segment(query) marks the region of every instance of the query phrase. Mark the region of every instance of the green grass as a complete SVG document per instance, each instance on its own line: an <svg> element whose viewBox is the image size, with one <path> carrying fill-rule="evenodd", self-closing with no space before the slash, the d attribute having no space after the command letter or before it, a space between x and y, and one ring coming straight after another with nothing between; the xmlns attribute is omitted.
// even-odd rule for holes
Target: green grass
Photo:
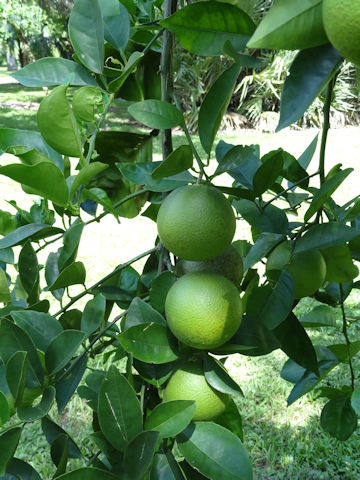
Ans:
<svg viewBox="0 0 360 480"><path fill-rule="evenodd" d="M278 376L286 357L282 352L278 351L262 357L248 357L241 355L232 355L226 363L233 377L239 381L245 395L238 403L243 417L245 445L254 465L256 480L360 480L360 435L357 431L347 442L340 442L330 438L319 426L319 415L325 399L316 399L313 393L305 396L287 409L286 400L292 387ZM151 220L140 216L133 220L122 219L119 225L111 216L103 218L101 225L94 223L86 227L80 246L78 259L86 264L88 275L86 283L90 285L113 269L118 264L153 246L156 235L156 226ZM260 143L262 154L281 146L296 156L300 155L316 134L315 130L281 132L275 135L243 130L220 135L227 142L237 144ZM62 415L58 415L54 407L50 416L71 434L88 459L97 449L89 438L91 431L91 417L90 410L79 397L74 397ZM36 422L25 426L17 455L32 464L46 480L54 474L49 452L49 447L41 431L40 424ZM330 131L328 146L327 168L342 162L345 167L356 166L360 151L360 139L357 128ZM15 110L0 108L0 127L31 129L36 129L36 111L23 109ZM42 89L26 89L18 85L0 85L0 103L15 101L39 102L45 94ZM13 211L6 201L14 199L24 208L28 208L32 197L25 195L19 186L4 177L0 177L0 208ZM320 344L342 343L340 316L338 311L338 328L335 333L332 329L310 332L314 342ZM349 178L336 195L341 204L358 194L359 174L358 168ZM349 380L348 369L346 365L334 370L329 377L333 386L342 385ZM106 128L121 128L123 124L123 108L114 108L109 115ZM358 293L352 293L347 305L347 312L352 318L360 315ZM235 238L249 238L249 229L247 223L239 222ZM316 303L302 300L297 308L299 314L308 311ZM45 263L48 251L55 251L60 246L56 244L39 255L41 264ZM161 150L158 137L155 141L155 158L160 159ZM81 460L70 460L70 468L83 466L85 462ZM182 136L174 135L174 147L186 142ZM352 338L359 338L359 329L354 325L351 329ZM217 182L229 185L230 179L223 175ZM194 137L195 146L202 152L199 140ZM355 359L356 372L360 369L360 361ZM72 296L78 292L77 287L71 287ZM316 171L315 161L309 171ZM137 130L128 124L127 129Z"/></svg>

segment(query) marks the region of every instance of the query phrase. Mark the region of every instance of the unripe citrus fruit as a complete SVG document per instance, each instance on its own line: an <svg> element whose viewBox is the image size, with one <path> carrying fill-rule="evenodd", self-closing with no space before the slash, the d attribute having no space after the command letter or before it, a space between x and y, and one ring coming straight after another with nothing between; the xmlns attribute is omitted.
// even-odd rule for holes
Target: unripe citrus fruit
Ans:
<svg viewBox="0 0 360 480"><path fill-rule="evenodd" d="M236 220L232 207L223 194L215 188L204 185L187 185L176 189L166 197L159 210L157 220L158 233L161 241L167 249L180 258L197 261L212 259L224 252L231 242L234 236Z"/></svg>
<svg viewBox="0 0 360 480"><path fill-rule="evenodd" d="M291 248L290 244L283 242L272 251L268 258L265 271L269 272L272 270L282 270L284 269L290 273L294 281L294 294L295 298L300 298L310 296L316 292L324 282L326 274L326 264L324 258L318 250L314 250L292 254L291 256Z"/></svg>
<svg viewBox="0 0 360 480"><path fill-rule="evenodd" d="M243 261L241 256L236 249L236 248L231 245L224 253L214 259L203 261L195 261L180 259L176 265L175 272L177 276L182 276L188 273L198 272L213 273L217 273L223 275L231 281L237 286L240 285L243 275L244 270L243 265Z"/></svg>
<svg viewBox="0 0 360 480"><path fill-rule="evenodd" d="M172 375L164 391L164 398L166 401L177 400L194 400L196 403L196 409L192 420L197 421L206 421L214 419L224 411L229 399L229 395L217 391L210 386L207 382L200 362L186 362Z"/></svg>
<svg viewBox="0 0 360 480"><path fill-rule="evenodd" d="M237 289L231 281L221 275L213 273L189 273L180 278L170 289L166 298L165 307L166 316L169 327L175 336L186 345L199 349L210 349L218 347L227 342L235 333L239 327L242 319L242 302Z"/></svg>
<svg viewBox="0 0 360 480"><path fill-rule="evenodd" d="M325 31L332 45L347 59L351 61L358 66L360 66L360 0L323 0L323 22Z"/></svg>

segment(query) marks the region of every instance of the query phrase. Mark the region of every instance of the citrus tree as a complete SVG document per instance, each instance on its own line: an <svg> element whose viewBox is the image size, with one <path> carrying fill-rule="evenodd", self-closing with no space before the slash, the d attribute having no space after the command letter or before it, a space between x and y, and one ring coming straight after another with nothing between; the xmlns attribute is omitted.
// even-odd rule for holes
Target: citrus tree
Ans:
<svg viewBox="0 0 360 480"><path fill-rule="evenodd" d="M329 115L334 85L344 55L359 62L359 2L316 0L278 0L258 26L245 11L227 2L204 1L180 5L175 1L76 0L69 19L69 34L75 53L72 61L60 58L42 58L13 75L22 85L52 87L37 111L38 131L0 129L0 148L19 159L0 167L0 174L18 182L26 193L38 199L28 211L11 201L18 214L0 211L0 365L0 476L6 478L40 479L33 466L15 456L19 440L28 422L40 421L54 461L54 479L177 479L252 480L252 466L243 444L242 420L235 400L243 392L223 366L227 355L236 354L259 356L280 348L288 357L280 376L294 385L287 401L288 406L313 389L327 399L319 420L326 433L344 441L357 429L360 395L352 360L360 349L360 341L352 341L345 302L353 288L358 288L356 260L360 259L359 196L340 206L332 195L352 171L339 165L327 171L325 161ZM307 173L318 142L317 136L298 158L280 148L261 156L259 146L231 145L216 136L241 70L265 68L257 57L261 49L298 49L282 92L279 131L298 120L321 92L326 91L317 172ZM142 213L158 223L158 235L153 247L120 265L92 285L86 284L86 266L77 259L78 244L89 223L97 222L99 230L104 215L132 218ZM210 87L199 110L197 126L202 151L194 147L181 105L174 92L171 60L175 41L197 56L225 56L231 63ZM62 413L73 395L80 395L93 411L93 453L88 457L52 417L53 405ZM120 99L128 100L128 114L144 128L139 133L101 129L110 107ZM335 307L342 311L343 344L313 346L307 328L336 328ZM345 364L349 367L342 386L331 386L328 372ZM251 226L252 241L233 239L237 219ZM299 319L294 310L303 297L314 297L319 303ZM164 161L152 161L152 139L160 134ZM187 143L173 150L171 131L175 126L183 130ZM68 459L81 458L84 467L69 472ZM131 265L140 259L147 259L140 274ZM232 186L221 185L223 172L232 177ZM92 358L103 358L103 368L93 369ZM38 252L48 252L44 266L38 262ZM84 286L76 296L69 296L73 285ZM352 15L339 15L339 4ZM53 302L44 299L44 292L52 292ZM84 222L84 210L94 218Z"/></svg>

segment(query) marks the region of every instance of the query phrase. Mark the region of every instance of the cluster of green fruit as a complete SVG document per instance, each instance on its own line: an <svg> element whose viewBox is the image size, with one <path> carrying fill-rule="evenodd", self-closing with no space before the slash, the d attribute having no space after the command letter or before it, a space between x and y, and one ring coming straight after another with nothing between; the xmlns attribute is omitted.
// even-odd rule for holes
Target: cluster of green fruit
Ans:
<svg viewBox="0 0 360 480"><path fill-rule="evenodd" d="M241 323L243 310L238 288L243 274L243 265L241 256L231 244L235 231L236 221L231 205L220 191L213 187L199 184L191 186L180 187L167 196L159 211L157 221L159 237L164 246L179 259L176 266L176 274L180 277L170 289L165 302L165 311L169 328L182 344L192 348L207 351L223 345L234 335ZM229 396L212 388L206 380L200 356L191 355L171 377L164 390L164 400L193 400L197 402L193 420L211 420L223 412L229 400Z"/></svg>

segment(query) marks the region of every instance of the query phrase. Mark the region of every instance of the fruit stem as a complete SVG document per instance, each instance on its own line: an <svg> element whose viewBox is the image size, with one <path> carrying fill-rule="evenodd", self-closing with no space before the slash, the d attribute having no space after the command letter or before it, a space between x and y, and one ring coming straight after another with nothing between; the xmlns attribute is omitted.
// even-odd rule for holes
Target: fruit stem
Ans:
<svg viewBox="0 0 360 480"><path fill-rule="evenodd" d="M355 385L355 378L353 366L351 356L351 343L348 335L347 326L347 321L344 304L344 294L343 287L342 283L339 284L340 292L340 303L342 314L343 325L342 332L344 336L346 342L347 352L351 378L351 385L352 391L354 391Z"/></svg>

